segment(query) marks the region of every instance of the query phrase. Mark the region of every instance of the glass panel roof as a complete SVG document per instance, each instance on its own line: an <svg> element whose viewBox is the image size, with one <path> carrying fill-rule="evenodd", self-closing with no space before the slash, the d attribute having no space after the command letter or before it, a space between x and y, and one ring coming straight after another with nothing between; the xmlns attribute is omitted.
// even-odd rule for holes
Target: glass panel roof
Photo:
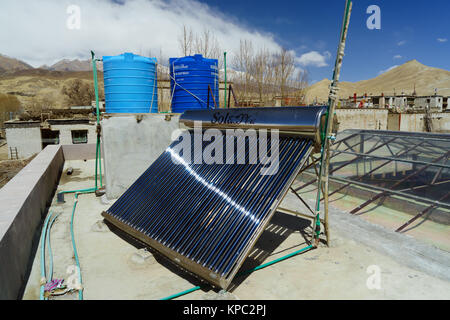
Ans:
<svg viewBox="0 0 450 320"><path fill-rule="evenodd" d="M387 193L391 192L398 195L405 195L413 199L444 206L450 209L450 134L419 133L363 130L347 130L339 133L331 149L330 168L330 178L364 187L370 187L381 192Z"/></svg>

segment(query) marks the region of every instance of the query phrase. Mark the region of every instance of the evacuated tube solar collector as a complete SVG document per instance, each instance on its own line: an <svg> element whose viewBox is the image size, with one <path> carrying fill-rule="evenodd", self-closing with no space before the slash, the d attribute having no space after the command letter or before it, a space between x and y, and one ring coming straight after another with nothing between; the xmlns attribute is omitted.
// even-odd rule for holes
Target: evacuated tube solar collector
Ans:
<svg viewBox="0 0 450 320"><path fill-rule="evenodd" d="M177 265L216 286L226 289L265 228L314 147L321 145L321 125L325 119L325 107L295 107L291 108L248 108L244 109L187 111L180 117L180 126L189 128L192 148L194 143L193 123L200 122L204 128L215 128L222 130L233 128L279 129L279 169L274 175L261 175L262 164L191 164L180 162L176 164L172 161L173 151L178 141L173 142L165 151L103 215L109 221L132 236L144 242L168 258ZM245 150L245 157L256 150ZM209 142L202 141L204 149ZM243 155L235 154L235 159Z"/></svg>

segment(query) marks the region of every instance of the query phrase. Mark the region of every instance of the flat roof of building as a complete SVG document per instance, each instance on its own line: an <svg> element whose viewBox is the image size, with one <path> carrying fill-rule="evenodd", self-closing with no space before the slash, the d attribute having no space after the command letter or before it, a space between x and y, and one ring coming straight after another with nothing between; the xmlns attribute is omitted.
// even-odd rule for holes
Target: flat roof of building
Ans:
<svg viewBox="0 0 450 320"><path fill-rule="evenodd" d="M100 214L114 203L92 193L79 195L74 218L74 233L83 277L84 299L160 299L198 285L201 289L180 298L197 300L220 299L450 299L448 288L450 276L443 271L448 253L403 234L399 234L357 216L352 216L338 208L348 201L339 200L343 195L335 195L331 200L330 215L331 247L321 245L316 249L290 258L268 267L235 279L226 294L214 289L178 268L164 258L105 222ZM276 259L306 246L311 229L311 221L289 214L277 212L241 268L245 270ZM73 194L66 194L64 203L57 203L57 194L53 197L49 211L59 215L51 230L51 244L53 255L53 278L68 278L68 267L75 265L69 228L74 199ZM94 174L95 160L66 160L56 192L86 188L94 185ZM40 282L40 254L33 256L32 269L23 295L23 299L38 299ZM372 290L366 286L369 267L377 265L382 273L382 290ZM306 207L292 194L288 194L281 206L306 213ZM391 218L392 210L383 211L379 207L371 209L378 213L377 219L392 224ZM315 192L313 187L303 191L306 201L312 206ZM50 299L78 299L77 292L55 297ZM71 175L65 174L69 167L74 168ZM447 243L447 249L450 239L439 239ZM439 234L437 226L431 228Z"/></svg>

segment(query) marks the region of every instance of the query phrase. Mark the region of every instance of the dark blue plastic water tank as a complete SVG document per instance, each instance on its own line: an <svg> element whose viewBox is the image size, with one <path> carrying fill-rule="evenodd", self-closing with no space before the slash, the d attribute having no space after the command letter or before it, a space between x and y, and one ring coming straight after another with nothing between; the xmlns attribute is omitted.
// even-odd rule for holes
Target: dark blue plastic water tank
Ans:
<svg viewBox="0 0 450 320"><path fill-rule="evenodd" d="M180 58L169 58L170 67L171 83L172 103L171 107L173 113L182 113L186 110L214 108L213 96L209 93L209 108L207 104L208 100L208 84L212 91L217 107L219 107L219 88L218 59L208 59L199 54L192 56L188 56Z"/></svg>
<svg viewBox="0 0 450 320"><path fill-rule="evenodd" d="M103 62L105 101L105 108L107 113L154 113L158 112L158 96L156 70L156 58L143 57L132 53L125 53L117 56L103 56Z"/></svg>

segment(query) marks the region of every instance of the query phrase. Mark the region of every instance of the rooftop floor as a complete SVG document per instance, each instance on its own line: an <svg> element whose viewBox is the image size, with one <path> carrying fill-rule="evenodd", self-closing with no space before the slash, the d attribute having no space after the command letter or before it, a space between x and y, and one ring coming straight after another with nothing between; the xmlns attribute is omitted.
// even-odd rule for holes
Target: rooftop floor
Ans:
<svg viewBox="0 0 450 320"><path fill-rule="evenodd" d="M184 296L179 299L217 299L221 297L241 299L450 299L449 253L411 237L410 233L425 239L434 233L438 239L427 241L433 243L444 243L441 248L448 250L448 228L442 232L434 232L441 227L432 225L427 222L405 234L394 233L390 225L399 213L392 213L387 219L381 208L374 209L377 213L363 218L345 213L347 201L332 199L330 213L331 247L322 246L234 280L229 290L232 294L224 297L205 285L203 289ZM112 203L105 204L105 198L99 198L92 194L79 195L75 216L74 229L83 280L84 299L159 299L201 284L198 280L183 272L160 256L148 254L139 243L133 242L119 231L104 224L101 212L107 209ZM277 212L244 264L242 270L273 260L306 246L305 235L310 232L310 221L298 217ZM70 220L74 199L74 194L65 194L65 203L57 203L55 194L50 209L54 213L60 213L51 230L51 243L54 267L53 277L68 279L67 267L75 265L70 234ZM72 160L66 161L57 192L92 187L94 183L94 160ZM40 255L37 249L23 299L39 299L40 267ZM367 283L371 275L369 266L378 266L381 273L381 289L369 289ZM306 209L289 193L281 206L306 212ZM76 292L50 299L78 299ZM314 199L315 193L310 186L304 198ZM70 167L74 168L73 174L69 176L64 172Z"/></svg>

